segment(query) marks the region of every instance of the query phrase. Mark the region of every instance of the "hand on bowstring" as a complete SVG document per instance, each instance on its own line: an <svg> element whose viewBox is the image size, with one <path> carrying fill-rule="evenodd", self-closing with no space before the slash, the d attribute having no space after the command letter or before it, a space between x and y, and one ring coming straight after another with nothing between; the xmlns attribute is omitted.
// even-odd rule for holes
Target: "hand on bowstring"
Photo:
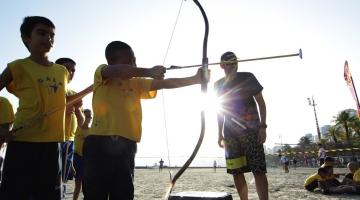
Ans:
<svg viewBox="0 0 360 200"><path fill-rule="evenodd" d="M151 78L160 80L164 79L165 74L164 76L165 72L166 74L166 68L164 66L159 65L152 67L150 70L150 76Z"/></svg>

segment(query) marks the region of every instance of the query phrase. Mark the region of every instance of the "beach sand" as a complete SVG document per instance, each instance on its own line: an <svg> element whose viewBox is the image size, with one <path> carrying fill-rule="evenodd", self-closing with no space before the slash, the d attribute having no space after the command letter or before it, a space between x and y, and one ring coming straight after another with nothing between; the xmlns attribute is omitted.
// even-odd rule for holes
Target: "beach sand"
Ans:
<svg viewBox="0 0 360 200"><path fill-rule="evenodd" d="M295 170L290 167L290 173L285 174L281 168L268 168L269 195L270 199L296 200L301 199L328 200L343 199L347 200L354 199L360 199L360 195L324 195L317 192L309 192L303 189L303 185L304 181L308 175L315 173L316 168L298 168ZM234 186L232 176L227 174L225 168L218 168L215 173L212 168L191 168L186 170L184 174L178 179L172 193L191 191L224 192L230 193L234 200L238 200L239 197ZM165 169L161 172L157 169L136 169L135 174L135 200L163 200L170 183L169 169ZM256 192L255 183L252 174L250 173L246 175L246 177L248 183L249 195L249 199L259 199ZM69 181L67 185L68 191L65 198L68 200L72 199L73 181ZM346 168L335 168L334 173L341 173L346 172ZM175 168L170 171L173 175L177 172Z"/></svg>

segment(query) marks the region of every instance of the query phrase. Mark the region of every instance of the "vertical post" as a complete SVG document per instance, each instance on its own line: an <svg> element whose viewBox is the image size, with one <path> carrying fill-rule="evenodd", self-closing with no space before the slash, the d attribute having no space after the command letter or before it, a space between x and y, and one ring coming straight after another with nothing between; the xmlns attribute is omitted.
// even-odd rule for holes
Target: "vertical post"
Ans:
<svg viewBox="0 0 360 200"><path fill-rule="evenodd" d="M316 110L316 105L313 97L312 96L310 101L310 98L307 98L309 102L309 105L312 106L313 106L313 107L315 118L316 125L317 131L319 142L321 141L321 135L318 122Z"/></svg>

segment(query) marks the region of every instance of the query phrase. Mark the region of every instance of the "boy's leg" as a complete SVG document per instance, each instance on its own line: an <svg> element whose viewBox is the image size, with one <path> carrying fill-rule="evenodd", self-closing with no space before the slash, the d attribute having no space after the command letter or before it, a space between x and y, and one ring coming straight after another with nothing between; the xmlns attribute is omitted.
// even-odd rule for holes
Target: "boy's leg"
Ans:
<svg viewBox="0 0 360 200"><path fill-rule="evenodd" d="M83 188L84 200L108 200L109 189L108 180L111 176L110 168L114 165L110 161L106 151L107 147L108 149L106 140L107 136L97 136L91 135L86 137L84 142L83 149Z"/></svg>
<svg viewBox="0 0 360 200"><path fill-rule="evenodd" d="M75 184L73 196L73 200L77 200L81 191L82 184L83 170L82 165L83 167L82 160L82 156L76 153L74 153L73 163L74 165L75 171L76 173L74 175L75 180Z"/></svg>
<svg viewBox="0 0 360 200"><path fill-rule="evenodd" d="M266 174L262 172L257 172L259 173L254 173L253 172L254 176L256 187L257 192L260 200L267 200L268 198L268 182Z"/></svg>
<svg viewBox="0 0 360 200"><path fill-rule="evenodd" d="M234 182L239 195L241 200L248 200L248 189L246 181L243 173L240 174L234 175L233 176Z"/></svg>
<svg viewBox="0 0 360 200"><path fill-rule="evenodd" d="M35 188L34 199L45 200L50 200L48 199L57 200L61 200L61 179L60 181L61 169L60 147L59 143L42 143L38 144L39 148L37 153L39 156L39 162L34 164L36 168L34 178L37 180L33 184L35 183ZM40 177L37 175L41 174Z"/></svg>
<svg viewBox="0 0 360 200"><path fill-rule="evenodd" d="M9 143L7 155L5 159L4 174L4 178L0 191L1 189L0 199L31 199L46 200L50 199L55 200L60 200L61 195L60 190L60 182L58 178L60 174L60 162L59 147L58 143L43 143L21 142L12 142Z"/></svg>
<svg viewBox="0 0 360 200"><path fill-rule="evenodd" d="M62 143L61 144L61 149L62 167L62 173L63 191L63 197L65 197L66 191L66 184L68 181L73 179L73 172L72 172L74 149L74 142L72 141L66 141Z"/></svg>
<svg viewBox="0 0 360 200"><path fill-rule="evenodd" d="M127 139L122 137L114 136L116 137L112 137L112 140L109 146L115 154L112 160L113 164L116 168L114 168L114 173L109 185L110 187L110 191L109 200L116 200L120 199L125 200L133 200L134 196L134 188L133 184L134 168L135 164L134 162L136 150L136 142ZM120 191L119 188L123 188Z"/></svg>
<svg viewBox="0 0 360 200"><path fill-rule="evenodd" d="M82 181L82 180L75 178L75 184L73 196L73 200L77 200L81 191Z"/></svg>
<svg viewBox="0 0 360 200"><path fill-rule="evenodd" d="M32 170L28 169L31 167L31 158L29 153L31 150L26 148L26 145L20 142L9 142L8 145L6 154L4 162L3 173L3 177L0 189L0 200L7 200L26 199L30 197L30 190L29 186L31 181L29 175L31 174L28 172Z"/></svg>

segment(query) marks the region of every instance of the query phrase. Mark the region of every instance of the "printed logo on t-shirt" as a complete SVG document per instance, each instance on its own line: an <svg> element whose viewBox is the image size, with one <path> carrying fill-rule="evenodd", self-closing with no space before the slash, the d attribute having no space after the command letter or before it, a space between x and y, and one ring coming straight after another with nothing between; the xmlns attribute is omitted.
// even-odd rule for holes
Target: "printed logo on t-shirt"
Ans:
<svg viewBox="0 0 360 200"><path fill-rule="evenodd" d="M55 77L51 77L47 76L46 77L40 78L37 80L39 84L46 88L47 88L49 94L55 94L58 90L59 88L63 86L63 83L59 81L57 81Z"/></svg>

